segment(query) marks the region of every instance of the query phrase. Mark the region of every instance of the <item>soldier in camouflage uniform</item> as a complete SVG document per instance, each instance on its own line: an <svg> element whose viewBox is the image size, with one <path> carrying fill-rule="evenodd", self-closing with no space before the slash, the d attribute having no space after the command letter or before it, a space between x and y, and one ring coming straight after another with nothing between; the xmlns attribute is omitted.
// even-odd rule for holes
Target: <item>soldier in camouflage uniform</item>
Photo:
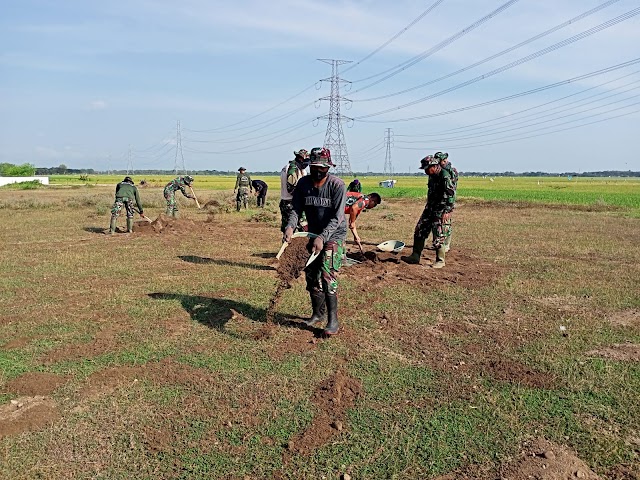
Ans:
<svg viewBox="0 0 640 480"><path fill-rule="evenodd" d="M242 205L244 205L244 209L248 208L248 204L249 192L253 190L252 181L250 175L246 173L246 168L240 167L238 171L236 182L234 189L235 194L237 190L236 202L237 206L237 211L240 211Z"/></svg>
<svg viewBox="0 0 640 480"><path fill-rule="evenodd" d="M453 187L454 191L458 192L457 191L458 172L456 168L452 166L451 162L448 159L448 153L438 152L434 153L434 158L439 161L439 165L440 165L442 169L447 170L452 179ZM449 230L445 234L445 253L448 253L450 250L451 241L452 237L452 219L450 215L450 221L447 228ZM452 206L452 210L455 209L455 195L454 197L454 205Z"/></svg>
<svg viewBox="0 0 640 480"><path fill-rule="evenodd" d="M415 228L414 237L413 253L409 256L401 258L408 263L419 264L426 239L431 231L433 238L433 245L436 252L436 261L432 268L441 268L445 266L445 249L446 237L450 232L451 214L455 201L455 189L452 178L448 170L444 169L440 166L440 161L429 155L421 160L421 167L429 177L427 203Z"/></svg>
<svg viewBox="0 0 640 480"><path fill-rule="evenodd" d="M138 210L139 214L143 216L143 210L138 191L131 177L127 176L123 181L116 185L115 200L111 211L112 215L111 217L109 234L114 234L116 230L117 218L124 207L126 213L127 233L131 233L133 228L134 206L134 200Z"/></svg>
<svg viewBox="0 0 640 480"><path fill-rule="evenodd" d="M190 187L195 179L189 175L177 177L168 183L164 188L164 197L167 203L166 214L174 217L178 217L178 207L175 196L175 194L179 189L184 196L190 199L195 199L194 196L186 191L185 187Z"/></svg>
<svg viewBox="0 0 640 480"><path fill-rule="evenodd" d="M295 158L287 163L281 170L281 199L279 205L281 216L281 230L284 234L292 208L292 201L294 192L299 180L306 174L306 169L309 165L309 153L303 148L298 151L294 151ZM297 225L296 229L302 231L304 222L305 224L304 212Z"/></svg>
<svg viewBox="0 0 640 480"><path fill-rule="evenodd" d="M306 283L310 296L313 310L312 317L305 322L309 327L321 321L326 313L328 320L324 332L326 336L338 333L339 326L337 314L337 290L338 286L337 273L342 264L347 228L346 219L344 214L346 198L345 184L340 178L328 173L332 164L329 150L324 148L313 148L310 155L310 174L301 178L297 185L293 195L293 208L282 240L290 243L299 218L304 211L307 216L309 232L318 235L313 239L312 251L320 254L305 270Z"/></svg>

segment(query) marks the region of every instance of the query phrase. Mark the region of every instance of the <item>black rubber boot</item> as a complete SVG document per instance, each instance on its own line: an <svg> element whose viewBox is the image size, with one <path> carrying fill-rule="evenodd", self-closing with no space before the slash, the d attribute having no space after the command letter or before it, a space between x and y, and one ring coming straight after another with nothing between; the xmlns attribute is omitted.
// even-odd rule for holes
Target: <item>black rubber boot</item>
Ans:
<svg viewBox="0 0 640 480"><path fill-rule="evenodd" d="M313 310L312 315L309 319L304 322L307 326L312 326L320 321L324 320L326 313L326 308L325 293L322 291L318 291L316 292L310 292L310 296Z"/></svg>
<svg viewBox="0 0 640 480"><path fill-rule="evenodd" d="M237 208L238 213L241 209L241 206L242 204L240 200L236 200Z"/></svg>
<svg viewBox="0 0 640 480"><path fill-rule="evenodd" d="M127 218L126 221L127 229L127 233L133 233L133 218Z"/></svg>
<svg viewBox="0 0 640 480"><path fill-rule="evenodd" d="M419 264L420 262L422 252L424 248L425 242L424 238L414 236L413 253L409 256L404 256L400 258L407 263L412 264Z"/></svg>
<svg viewBox="0 0 640 480"><path fill-rule="evenodd" d="M326 301L328 318L328 322L325 328L324 333L326 335L334 335L338 333L339 328L339 324L337 314L338 303L337 298L337 294L328 294L328 292L325 296Z"/></svg>
<svg viewBox="0 0 640 480"><path fill-rule="evenodd" d="M117 217L113 216L111 218L110 225L109 234L114 234L116 230L117 221Z"/></svg>

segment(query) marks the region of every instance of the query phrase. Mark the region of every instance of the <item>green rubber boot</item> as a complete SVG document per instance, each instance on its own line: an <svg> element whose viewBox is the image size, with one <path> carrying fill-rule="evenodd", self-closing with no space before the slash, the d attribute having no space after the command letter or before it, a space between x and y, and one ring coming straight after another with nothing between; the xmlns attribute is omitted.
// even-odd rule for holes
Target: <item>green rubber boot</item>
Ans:
<svg viewBox="0 0 640 480"><path fill-rule="evenodd" d="M126 221L127 229L127 233L133 233L133 218L127 218Z"/></svg>
<svg viewBox="0 0 640 480"><path fill-rule="evenodd" d="M451 235L447 236L449 237L446 237L444 245L445 251L445 253L448 253L450 251L451 239Z"/></svg>
<svg viewBox="0 0 640 480"><path fill-rule="evenodd" d="M409 256L404 256L400 258L407 263L412 264L420 264L421 255L424 248L425 242L425 238L414 237L413 253Z"/></svg>
<svg viewBox="0 0 640 480"><path fill-rule="evenodd" d="M117 221L117 217L113 216L112 215L110 222L110 228L108 233L110 234L114 234L116 230Z"/></svg>
<svg viewBox="0 0 640 480"><path fill-rule="evenodd" d="M446 247L444 245L436 249L436 261L433 265L432 267L438 269L442 268L446 265L445 264Z"/></svg>

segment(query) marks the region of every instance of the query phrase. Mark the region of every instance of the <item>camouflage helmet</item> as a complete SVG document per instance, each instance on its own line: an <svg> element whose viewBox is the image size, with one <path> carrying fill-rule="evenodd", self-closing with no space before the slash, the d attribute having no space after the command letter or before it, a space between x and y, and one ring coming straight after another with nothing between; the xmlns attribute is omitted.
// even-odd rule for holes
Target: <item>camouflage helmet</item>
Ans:
<svg viewBox="0 0 640 480"><path fill-rule="evenodd" d="M310 157L310 165L313 166L330 167L335 166L332 162L331 157L331 153L329 149L321 147L316 147L311 150Z"/></svg>
<svg viewBox="0 0 640 480"><path fill-rule="evenodd" d="M304 159L310 158L309 157L309 153L308 151L304 149L299 149L301 150L295 151L293 152L296 157L300 157Z"/></svg>
<svg viewBox="0 0 640 480"><path fill-rule="evenodd" d="M187 175L183 177L184 179L185 184L190 185L193 183L194 179L192 176L188 175Z"/></svg>
<svg viewBox="0 0 640 480"><path fill-rule="evenodd" d="M419 168L419 169L423 170L427 168L432 165L437 165L439 164L438 160L435 159L433 155L428 155L422 159L421 160L421 164Z"/></svg>
<svg viewBox="0 0 640 480"><path fill-rule="evenodd" d="M445 161L446 161L448 157L448 153L438 152L437 151L434 155L434 158L440 162Z"/></svg>

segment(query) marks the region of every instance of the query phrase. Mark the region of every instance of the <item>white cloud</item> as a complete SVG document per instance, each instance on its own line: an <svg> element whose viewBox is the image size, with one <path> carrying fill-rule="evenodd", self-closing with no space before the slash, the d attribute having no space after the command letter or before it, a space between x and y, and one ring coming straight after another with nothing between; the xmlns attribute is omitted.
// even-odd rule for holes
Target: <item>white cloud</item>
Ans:
<svg viewBox="0 0 640 480"><path fill-rule="evenodd" d="M90 108L93 110L99 110L106 109L108 105L106 104L108 103L103 100L94 100L90 102Z"/></svg>

